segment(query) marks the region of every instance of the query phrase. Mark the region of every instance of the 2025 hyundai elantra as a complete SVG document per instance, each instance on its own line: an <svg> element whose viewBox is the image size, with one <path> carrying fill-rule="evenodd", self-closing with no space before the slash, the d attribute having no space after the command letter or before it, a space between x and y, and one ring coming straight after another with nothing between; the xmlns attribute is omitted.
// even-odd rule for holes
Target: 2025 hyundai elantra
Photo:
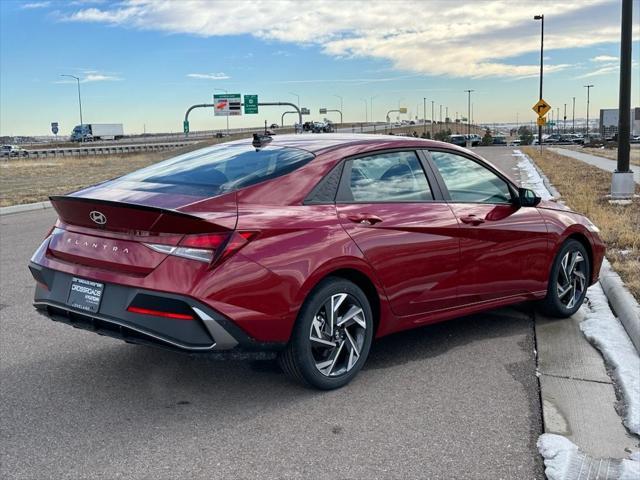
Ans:
<svg viewBox="0 0 640 480"><path fill-rule="evenodd" d="M471 151L448 144L412 138L372 135L331 134L319 136L302 135L262 136L203 148L65 196L50 197L60 218L31 259L30 268L37 283L34 304L38 311L52 319L130 342L217 356L277 355L282 368L291 376L318 389L333 389L347 384L363 366L374 338L467 314L527 300L537 300L548 314L563 318L573 314L583 302L587 287L597 280L605 248L590 220L553 201L542 201L530 190L519 188L508 177Z"/></svg>

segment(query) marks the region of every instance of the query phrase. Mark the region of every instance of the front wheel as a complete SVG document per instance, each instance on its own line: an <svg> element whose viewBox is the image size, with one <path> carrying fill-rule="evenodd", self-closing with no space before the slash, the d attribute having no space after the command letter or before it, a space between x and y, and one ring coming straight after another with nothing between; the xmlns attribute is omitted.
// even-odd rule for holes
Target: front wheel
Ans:
<svg viewBox="0 0 640 480"><path fill-rule="evenodd" d="M279 362L285 373L296 380L319 389L328 390L342 387L354 378L365 362L369 352L373 335L373 319L372 312L368 299L361 289L351 282L340 278L331 277L322 281L309 296L301 309L289 343L279 357Z"/></svg>
<svg viewBox="0 0 640 480"><path fill-rule="evenodd" d="M542 312L554 317L566 318L574 314L580 307L585 299L590 277L590 269L589 258L585 248L581 243L575 240L568 240L562 245L553 263L548 284L547 294L541 305Z"/></svg>

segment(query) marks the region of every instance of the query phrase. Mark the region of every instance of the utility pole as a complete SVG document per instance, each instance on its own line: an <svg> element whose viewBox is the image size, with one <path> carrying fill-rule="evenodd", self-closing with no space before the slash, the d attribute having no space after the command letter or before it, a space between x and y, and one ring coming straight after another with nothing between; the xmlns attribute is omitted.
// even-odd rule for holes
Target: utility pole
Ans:
<svg viewBox="0 0 640 480"><path fill-rule="evenodd" d="M442 124L442 109L443 105L441 103L439 107L440 114L439 112L439 123Z"/></svg>
<svg viewBox="0 0 640 480"><path fill-rule="evenodd" d="M592 84L591 84L583 86L587 89L587 98L586 119L586 128L585 132L588 140L589 134L589 115L590 95L590 89L594 87L594 85Z"/></svg>
<svg viewBox="0 0 640 480"><path fill-rule="evenodd" d="M566 109L567 105L565 102L564 106L563 121L563 134L567 133L566 132L566 122L567 118Z"/></svg>
<svg viewBox="0 0 640 480"><path fill-rule="evenodd" d="M572 109L572 133L575 133L575 102L576 96L572 97L573 104Z"/></svg>
<svg viewBox="0 0 640 480"><path fill-rule="evenodd" d="M539 99L542 100L543 96L543 62L544 40L544 14L534 15L534 20L541 20L541 32L540 55L540 66L539 89ZM538 125L538 142L540 146L540 152L542 152L542 146L543 142L542 135L542 125Z"/></svg>
<svg viewBox="0 0 640 480"><path fill-rule="evenodd" d="M475 91L471 89L469 89L464 91L468 93L468 106L467 127L467 131L468 135L470 135L471 123L471 93Z"/></svg>
<svg viewBox="0 0 640 480"><path fill-rule="evenodd" d="M426 116L427 118L426 109L426 97L423 97L423 136L426 137Z"/></svg>
<svg viewBox="0 0 640 480"><path fill-rule="evenodd" d="M630 143L630 121L632 66L632 8L633 0L622 0L621 40L620 55L619 105L617 167L612 177L611 194L612 199L631 199L635 189L633 174L629 167Z"/></svg>
<svg viewBox="0 0 640 480"><path fill-rule="evenodd" d="M365 107L365 123L368 123L368 103L366 99L365 98L361 98L361 99L364 103Z"/></svg>

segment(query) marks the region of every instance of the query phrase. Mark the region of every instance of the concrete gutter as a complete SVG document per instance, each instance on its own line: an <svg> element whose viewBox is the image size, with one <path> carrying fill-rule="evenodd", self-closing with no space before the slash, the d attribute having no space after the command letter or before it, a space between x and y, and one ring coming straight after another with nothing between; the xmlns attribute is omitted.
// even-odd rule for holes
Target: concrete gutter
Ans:
<svg viewBox="0 0 640 480"><path fill-rule="evenodd" d="M600 274L600 283L611 307L622 324L636 349L640 354L640 306L626 287L618 274L613 269L608 261L605 257Z"/></svg>
<svg viewBox="0 0 640 480"><path fill-rule="evenodd" d="M49 201L45 201L41 202L26 204L22 204L5 207L0 207L0 216L17 213L27 212L35 210L40 210L49 208L53 207Z"/></svg>

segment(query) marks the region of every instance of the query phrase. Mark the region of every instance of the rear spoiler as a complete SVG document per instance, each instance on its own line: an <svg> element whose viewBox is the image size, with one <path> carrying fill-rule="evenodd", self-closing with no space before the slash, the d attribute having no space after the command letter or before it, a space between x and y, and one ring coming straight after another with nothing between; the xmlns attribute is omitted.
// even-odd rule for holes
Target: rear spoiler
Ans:
<svg viewBox="0 0 640 480"><path fill-rule="evenodd" d="M52 205L63 222L75 225L112 231L130 232L134 231L155 233L195 234L230 230L217 223L213 223L204 218L175 210L153 206L99 199L63 195L49 197Z"/></svg>

